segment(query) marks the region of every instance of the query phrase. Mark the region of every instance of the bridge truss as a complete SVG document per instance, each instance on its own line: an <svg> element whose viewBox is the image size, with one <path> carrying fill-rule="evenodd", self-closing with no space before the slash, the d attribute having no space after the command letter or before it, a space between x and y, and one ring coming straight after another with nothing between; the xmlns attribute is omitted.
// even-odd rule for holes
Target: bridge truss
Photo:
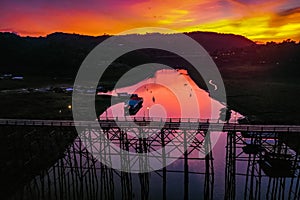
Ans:
<svg viewBox="0 0 300 200"><path fill-rule="evenodd" d="M173 199L169 195L170 188L169 181L175 173L183 176L180 180L183 199L193 198L190 196L191 184L191 174L198 175L204 180L201 189L202 199L214 199L215 177L211 135L221 128L227 135L225 174L225 199L234 199L238 197L237 186L240 182L239 177L244 177L244 188L242 193L244 199L299 199L300 193L299 158L298 153L287 146L283 139L285 134L300 132L300 126L257 125L222 124L206 120L180 119L154 120L142 118L144 119L134 119L134 123L120 119L108 119L97 122L84 122L37 120L0 120L1 139L1 144L3 148L1 158L8 161L1 169L9 169L4 180L11 178L16 171L23 181L22 186L12 199L133 199L137 198L144 199L152 198L150 191L153 187L153 176L161 185L161 191L156 194L161 199ZM147 172L152 170L149 159L153 158L151 153L168 145L182 154L175 163L181 167L177 168L166 166L167 158L173 157L166 151L162 150L160 154L156 157L161 168L150 173L137 173L135 165ZM267 165L274 156L279 159L278 163L289 169L291 172L274 175ZM125 151L119 158L121 168L134 173L119 171L110 167L113 163L115 156L121 154L106 147L112 144ZM81 137L77 137L75 125L81 127L82 132ZM142 154L137 158L130 157L126 152ZM95 157L101 158L104 162L100 162ZM206 155L201 157L199 153ZM286 164L293 167L288 168Z"/></svg>

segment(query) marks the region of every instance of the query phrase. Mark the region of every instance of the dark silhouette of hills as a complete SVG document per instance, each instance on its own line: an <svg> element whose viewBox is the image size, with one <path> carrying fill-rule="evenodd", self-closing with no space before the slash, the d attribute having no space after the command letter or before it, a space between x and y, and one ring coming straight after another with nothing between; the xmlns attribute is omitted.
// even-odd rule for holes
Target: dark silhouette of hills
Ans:
<svg viewBox="0 0 300 200"><path fill-rule="evenodd" d="M0 63L2 73L6 72L15 73L22 73L35 75L40 74L55 76L66 75L74 75L77 71L81 63L86 56L95 46L108 37L108 36L93 37L74 34L56 33L51 34L46 37L23 37L10 33L0 33L0 49L2 56Z"/></svg>
<svg viewBox="0 0 300 200"><path fill-rule="evenodd" d="M17 73L34 75L57 76L67 76L74 77L80 65L84 59L93 48L110 36L106 35L94 37L92 36L86 36L77 34L53 33L44 37L21 37L13 33L0 33L0 50L2 58L0 62L0 73ZM208 52L225 51L237 48L242 48L254 45L256 44L245 37L231 34L222 34L206 32L195 32L186 34L200 43ZM145 57L152 55L140 53L139 59L149 60ZM137 56L133 59L130 56L122 61L126 62L128 60L136 60ZM146 37L142 35L137 35L137 37ZM136 62L138 65L140 62Z"/></svg>
<svg viewBox="0 0 300 200"><path fill-rule="evenodd" d="M210 53L211 53L218 50L219 51L224 51L232 49L241 48L256 45L255 42L254 42L243 36L239 35L230 34L226 34L210 32L193 32L189 33L185 33L189 36L195 40L199 43Z"/></svg>

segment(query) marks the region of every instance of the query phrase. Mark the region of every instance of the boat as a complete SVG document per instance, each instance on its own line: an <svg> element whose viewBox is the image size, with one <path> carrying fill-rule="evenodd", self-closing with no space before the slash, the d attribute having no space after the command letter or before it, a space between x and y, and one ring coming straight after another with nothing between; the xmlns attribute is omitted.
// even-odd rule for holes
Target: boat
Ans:
<svg viewBox="0 0 300 200"><path fill-rule="evenodd" d="M243 152L246 154L257 154L262 152L266 150L260 145L258 144L246 144L246 145L242 147Z"/></svg>
<svg viewBox="0 0 300 200"><path fill-rule="evenodd" d="M131 98L125 103L124 110L125 115L134 115L139 111L142 106L143 102L143 98L138 96L138 94L133 94L129 97Z"/></svg>
<svg viewBox="0 0 300 200"><path fill-rule="evenodd" d="M266 152L266 153L263 157L263 159L259 161L259 163L262 169L267 176L272 177L294 177L296 170L297 166L295 163L295 159L294 161L292 155L288 154L276 153L272 153Z"/></svg>

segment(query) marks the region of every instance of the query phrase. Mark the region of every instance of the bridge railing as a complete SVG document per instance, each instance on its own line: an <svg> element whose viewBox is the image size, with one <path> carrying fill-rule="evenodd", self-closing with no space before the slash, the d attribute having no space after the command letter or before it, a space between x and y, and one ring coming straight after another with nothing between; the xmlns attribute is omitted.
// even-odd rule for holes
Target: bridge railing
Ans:
<svg viewBox="0 0 300 200"><path fill-rule="evenodd" d="M192 122L197 123L223 123L225 122L218 119L208 119L190 118L170 118L152 117L139 117L125 116L123 117L100 117L99 120L102 121L122 121L126 122L137 121L162 122L181 123L188 123Z"/></svg>
<svg viewBox="0 0 300 200"><path fill-rule="evenodd" d="M225 131L256 132L276 132L280 133L289 132L300 133L300 125L252 125L248 124L226 123L222 121L211 119L180 118L166 118L144 117L132 117L128 117L104 118L97 119L93 121L84 121L62 120L39 120L17 119L0 119L0 125L25 126L51 126L72 127L79 126L84 127L99 128L99 122L102 127L111 127L122 126L126 127L139 126L146 126L150 128L160 127L164 125L171 128L191 128L195 129L195 127L202 130L206 130L210 127L212 131L221 130Z"/></svg>

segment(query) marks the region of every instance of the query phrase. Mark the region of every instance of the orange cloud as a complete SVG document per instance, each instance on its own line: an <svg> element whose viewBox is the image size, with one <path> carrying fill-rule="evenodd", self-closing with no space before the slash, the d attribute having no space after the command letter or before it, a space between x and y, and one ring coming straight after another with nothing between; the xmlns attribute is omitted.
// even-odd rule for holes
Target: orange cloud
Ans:
<svg viewBox="0 0 300 200"><path fill-rule="evenodd" d="M200 23L208 20L212 20L218 17L222 17L223 13L221 6L219 6L219 1L215 0L189 0L185 1L173 0L160 1L156 0L150 1L144 1L130 6L130 12L137 16L137 19L143 20L149 23L153 26L162 26L166 28L171 28L177 29L183 26L192 25L196 23Z"/></svg>
<svg viewBox="0 0 300 200"><path fill-rule="evenodd" d="M289 38L299 40L300 4L298 0L194 0L167 0L163 1L159 0L131 0L125 1L113 0L101 3L95 0L89 0L90 4L75 2L69 2L64 6L60 6L62 2L57 0L50 1L42 0L31 0L27 3L18 0L14 1L5 1L6 4L0 2L1 19L0 24L0 31L15 31L22 35L45 35L57 31L72 33L77 33L90 35L115 34L129 29L143 27L160 27L172 29L176 31L211 31L216 32L240 34L256 41L270 41L268 40L280 41ZM35 4L30 6L30 2Z"/></svg>
<svg viewBox="0 0 300 200"><path fill-rule="evenodd" d="M253 4L241 3L241 1L235 0L229 0L233 4L232 9L236 10L234 13L238 16L227 17L229 18L220 19L209 22L196 24L196 25L184 27L179 30L184 32L195 31L208 31L226 33L230 33L242 35L247 37L255 41L263 42L272 41L270 40L279 42L288 38L296 40L300 40L300 7L295 8L284 11L282 11L277 14L276 11L279 8L286 2L286 0L266 1L262 3L258 2L254 6ZM244 11L243 15L239 16L242 12L240 11Z"/></svg>
<svg viewBox="0 0 300 200"><path fill-rule="evenodd" d="M300 40L300 14L292 14L294 15L289 17L294 20L290 20L284 17L272 14L263 14L258 16L252 17L246 17L232 20L230 19L219 20L214 22L202 24L181 29L181 31L199 31L197 30L206 31L211 31L223 33L230 33L242 35L252 40L261 42L274 41L279 42L288 38L296 40Z"/></svg>

